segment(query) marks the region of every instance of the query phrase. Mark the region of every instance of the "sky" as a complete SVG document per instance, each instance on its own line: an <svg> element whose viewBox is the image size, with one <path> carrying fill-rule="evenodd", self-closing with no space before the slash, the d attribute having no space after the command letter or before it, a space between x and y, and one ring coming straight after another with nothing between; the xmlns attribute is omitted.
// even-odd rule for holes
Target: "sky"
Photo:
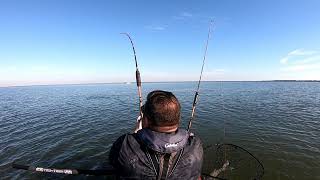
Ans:
<svg viewBox="0 0 320 180"><path fill-rule="evenodd" d="M164 0L160 1L124 0L111 1L105 0L0 0L0 86L42 85L49 84L107 83L114 82L135 82L135 66L130 41L120 32L126 32L130 34L135 45L142 82L173 81L193 81L199 78L210 20L214 21L203 74L203 80L212 81L244 81L290 79L305 80L320 80L320 0L265 0L257 1L241 0L201 0Z"/></svg>

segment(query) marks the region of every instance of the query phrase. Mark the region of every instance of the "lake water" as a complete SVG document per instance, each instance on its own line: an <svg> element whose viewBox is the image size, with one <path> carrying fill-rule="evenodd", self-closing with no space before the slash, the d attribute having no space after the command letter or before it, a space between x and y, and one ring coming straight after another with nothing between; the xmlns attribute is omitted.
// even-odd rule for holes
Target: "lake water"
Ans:
<svg viewBox="0 0 320 180"><path fill-rule="evenodd" d="M138 103L137 90L135 83L129 84L68 85L58 86L36 86L0 88L0 179L22 179L61 178L65 176L58 175L35 173L10 168L12 162L36 166L64 168L72 168L87 169L102 168L108 164L108 153L112 144L121 134L132 131L138 112ZM203 82L196 111L196 116L192 128L196 135L200 136L205 146L223 142L235 144L244 148L252 153L263 163L265 170L264 179L320 179L320 82ZM157 89L172 91L178 98L182 106L182 127L186 127L190 116L193 97L196 86L196 82L186 83L144 83L142 87L144 97L151 91ZM72 176L76 178L89 178L85 176Z"/></svg>

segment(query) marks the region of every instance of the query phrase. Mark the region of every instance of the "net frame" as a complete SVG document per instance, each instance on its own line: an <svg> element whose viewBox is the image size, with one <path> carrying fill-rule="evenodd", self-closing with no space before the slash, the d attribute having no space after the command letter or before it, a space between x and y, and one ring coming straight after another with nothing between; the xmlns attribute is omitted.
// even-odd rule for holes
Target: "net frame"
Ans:
<svg viewBox="0 0 320 180"><path fill-rule="evenodd" d="M234 144L227 143L217 144L215 146L211 145L204 148L205 152L215 149L215 157L213 162L206 163L214 166L211 168L210 173L207 169L202 175L202 179L215 180L239 179L246 179L259 180L263 178L264 172L264 167L260 160L250 152L244 148ZM248 170L247 174L244 175L243 170ZM223 158L227 155L227 161ZM219 174L213 174L218 173Z"/></svg>

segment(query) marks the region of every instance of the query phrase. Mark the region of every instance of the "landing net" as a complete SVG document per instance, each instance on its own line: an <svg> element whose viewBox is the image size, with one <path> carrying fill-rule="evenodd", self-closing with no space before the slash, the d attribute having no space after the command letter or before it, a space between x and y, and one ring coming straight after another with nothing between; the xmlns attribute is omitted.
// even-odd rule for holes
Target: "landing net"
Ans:
<svg viewBox="0 0 320 180"><path fill-rule="evenodd" d="M253 154L241 147L233 144L216 144L218 145L209 146L204 149L204 157L203 172L202 179L215 180L221 180L225 179L232 180L260 180L264 173L264 168L262 164Z"/></svg>

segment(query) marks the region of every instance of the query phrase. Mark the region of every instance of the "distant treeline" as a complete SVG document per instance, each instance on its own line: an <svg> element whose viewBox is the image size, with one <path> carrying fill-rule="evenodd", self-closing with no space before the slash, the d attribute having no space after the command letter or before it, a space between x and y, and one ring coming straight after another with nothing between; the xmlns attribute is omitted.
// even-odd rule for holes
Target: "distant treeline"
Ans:
<svg viewBox="0 0 320 180"><path fill-rule="evenodd" d="M274 82L320 82L320 80L271 80Z"/></svg>

